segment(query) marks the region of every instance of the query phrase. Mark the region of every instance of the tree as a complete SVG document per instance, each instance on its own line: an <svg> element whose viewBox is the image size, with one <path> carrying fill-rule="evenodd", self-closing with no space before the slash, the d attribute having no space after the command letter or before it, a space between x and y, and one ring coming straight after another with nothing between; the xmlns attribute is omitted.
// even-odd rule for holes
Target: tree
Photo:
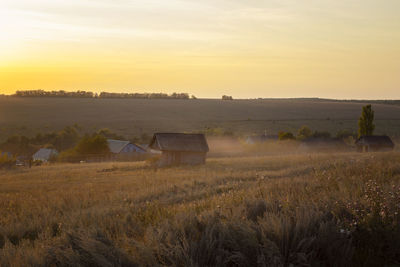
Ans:
<svg viewBox="0 0 400 267"><path fill-rule="evenodd" d="M373 135L373 134L375 127L374 122L373 124L374 118L374 112L372 109L371 105L367 105L362 108L362 113L360 119L359 117L358 126L358 137L365 135L370 136L368 135Z"/></svg>
<svg viewBox="0 0 400 267"><path fill-rule="evenodd" d="M290 132L286 132L282 131L280 132L279 132L278 136L279 140L293 140L295 139L294 135Z"/></svg>
<svg viewBox="0 0 400 267"><path fill-rule="evenodd" d="M297 135L297 139L302 140L306 139L312 136L312 130L307 126L302 126L298 131Z"/></svg>

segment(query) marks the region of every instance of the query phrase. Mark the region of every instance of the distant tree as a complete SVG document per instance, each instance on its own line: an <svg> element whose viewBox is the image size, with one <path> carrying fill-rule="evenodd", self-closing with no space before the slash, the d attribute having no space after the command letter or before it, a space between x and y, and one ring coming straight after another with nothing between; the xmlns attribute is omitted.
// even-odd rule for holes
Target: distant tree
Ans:
<svg viewBox="0 0 400 267"><path fill-rule="evenodd" d="M296 137L292 134L294 133L288 132L280 131L282 132L279 132L278 136L279 140L294 140L295 138Z"/></svg>
<svg viewBox="0 0 400 267"><path fill-rule="evenodd" d="M109 153L109 149L107 140L104 136L97 134L96 134L92 136L86 135L81 139L75 148L76 152L82 155L104 154Z"/></svg>
<svg viewBox="0 0 400 267"><path fill-rule="evenodd" d="M356 137L357 135L357 134L351 131L347 130L341 130L337 132L336 137L336 138L341 139L346 139L350 137Z"/></svg>
<svg viewBox="0 0 400 267"><path fill-rule="evenodd" d="M102 128L104 129L101 129L96 133L103 136L108 139L122 140L126 140L125 139L124 137L113 132L107 128Z"/></svg>
<svg viewBox="0 0 400 267"><path fill-rule="evenodd" d="M222 98L222 100L233 100L233 97L231 96L223 95Z"/></svg>
<svg viewBox="0 0 400 267"><path fill-rule="evenodd" d="M306 139L312 136L312 134L313 134L311 129L307 126L302 126L298 131L297 135L297 139L302 140Z"/></svg>
<svg viewBox="0 0 400 267"><path fill-rule="evenodd" d="M373 135L373 134L375 127L374 122L373 124L374 118L374 112L372 109L371 105L367 105L362 108L362 113L360 119L359 117L358 126L358 137L365 135Z"/></svg>

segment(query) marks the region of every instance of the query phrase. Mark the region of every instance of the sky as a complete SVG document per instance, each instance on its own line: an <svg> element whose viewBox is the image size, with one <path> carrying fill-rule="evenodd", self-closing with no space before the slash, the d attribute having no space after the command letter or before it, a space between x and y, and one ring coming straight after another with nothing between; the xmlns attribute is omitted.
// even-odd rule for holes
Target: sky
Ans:
<svg viewBox="0 0 400 267"><path fill-rule="evenodd" d="M80 90L118 92L186 92L203 98L219 98L224 94L237 98L280 97L317 97L347 99L400 99L400 0L176 0L13 0L0 0L0 93L9 94L19 90L39 89L50 90Z"/></svg>

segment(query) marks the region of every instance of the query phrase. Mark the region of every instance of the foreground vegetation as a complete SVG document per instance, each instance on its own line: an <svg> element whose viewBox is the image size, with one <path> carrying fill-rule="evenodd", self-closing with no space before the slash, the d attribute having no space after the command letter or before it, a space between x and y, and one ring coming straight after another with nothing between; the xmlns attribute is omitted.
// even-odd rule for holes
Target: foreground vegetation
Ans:
<svg viewBox="0 0 400 267"><path fill-rule="evenodd" d="M400 153L394 152L367 154L308 154L254 157L209 159L205 166L191 167L187 166L162 169L153 169L142 163L60 164L0 172L0 266L83 266L283 266L379 266L400 264Z"/></svg>

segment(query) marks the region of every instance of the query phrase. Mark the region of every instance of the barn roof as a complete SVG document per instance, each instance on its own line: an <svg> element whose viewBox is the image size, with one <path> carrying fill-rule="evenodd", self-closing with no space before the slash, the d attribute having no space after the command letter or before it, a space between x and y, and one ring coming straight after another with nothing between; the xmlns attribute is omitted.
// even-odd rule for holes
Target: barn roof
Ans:
<svg viewBox="0 0 400 267"><path fill-rule="evenodd" d="M374 144L372 145L389 146L394 146L394 144L389 136L383 135L381 136L361 136L356 142L356 144L364 144L369 145Z"/></svg>
<svg viewBox="0 0 400 267"><path fill-rule="evenodd" d="M109 139L107 140L110 152L115 153L117 154L121 152L124 147L130 143L131 142L127 141L118 140Z"/></svg>
<svg viewBox="0 0 400 267"><path fill-rule="evenodd" d="M196 134L174 133L155 133L149 145L150 148L163 151L169 151L192 152L208 152L209 148L205 136L202 134Z"/></svg>
<svg viewBox="0 0 400 267"><path fill-rule="evenodd" d="M34 159L41 160L45 160L45 161L49 160L52 155L57 155L58 153L58 151L54 149L45 148L41 148L31 157Z"/></svg>

